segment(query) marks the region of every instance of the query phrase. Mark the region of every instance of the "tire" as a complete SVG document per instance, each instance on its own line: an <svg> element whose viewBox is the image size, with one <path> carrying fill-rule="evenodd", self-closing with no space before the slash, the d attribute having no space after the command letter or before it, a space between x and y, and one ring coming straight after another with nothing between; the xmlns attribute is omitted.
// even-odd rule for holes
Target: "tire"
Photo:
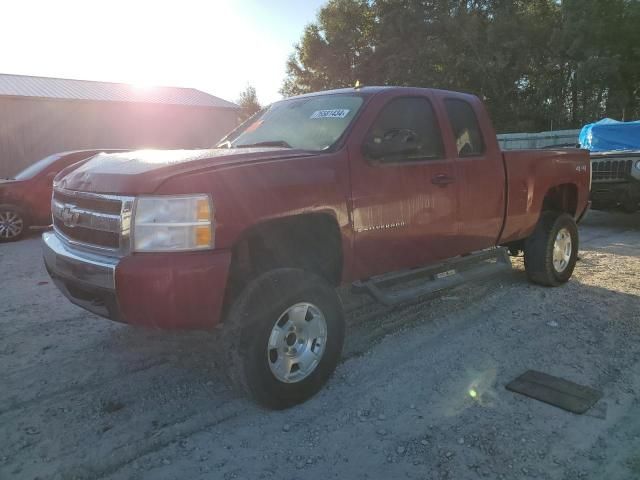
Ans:
<svg viewBox="0 0 640 480"><path fill-rule="evenodd" d="M234 384L247 393L259 404L272 409L283 409L304 402L320 390L334 371L341 356L345 330L342 306L334 288L320 277L299 269L281 268L264 273L249 283L233 304L227 318L228 338L231 378Z"/></svg>
<svg viewBox="0 0 640 480"><path fill-rule="evenodd" d="M0 206L0 242L5 242L16 241L20 239L24 236L28 226L27 218L21 210L13 205L4 204Z"/></svg>
<svg viewBox="0 0 640 480"><path fill-rule="evenodd" d="M573 218L569 214L548 211L543 212L533 233L525 241L524 259L526 274L531 282L547 286L558 286L568 281L572 274L577 260L579 242L577 226ZM567 235L570 240L570 245L566 242Z"/></svg>

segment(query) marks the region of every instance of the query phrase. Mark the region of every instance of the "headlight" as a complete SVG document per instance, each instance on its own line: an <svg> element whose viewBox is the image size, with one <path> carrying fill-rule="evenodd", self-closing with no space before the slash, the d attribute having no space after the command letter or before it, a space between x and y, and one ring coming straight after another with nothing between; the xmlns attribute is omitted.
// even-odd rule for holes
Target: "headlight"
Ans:
<svg viewBox="0 0 640 480"><path fill-rule="evenodd" d="M640 170L640 160L636 161L635 165L636 169Z"/></svg>
<svg viewBox="0 0 640 480"><path fill-rule="evenodd" d="M188 196L143 196L136 199L134 214L133 231L133 251L182 251L208 249L213 248L214 241L213 234L213 210L210 198L206 195L192 195Z"/></svg>

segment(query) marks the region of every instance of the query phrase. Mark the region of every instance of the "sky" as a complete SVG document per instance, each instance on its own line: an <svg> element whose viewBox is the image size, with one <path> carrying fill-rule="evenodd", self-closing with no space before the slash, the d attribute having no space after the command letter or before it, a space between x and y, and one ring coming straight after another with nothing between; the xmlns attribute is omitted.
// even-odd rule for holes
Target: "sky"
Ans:
<svg viewBox="0 0 640 480"><path fill-rule="evenodd" d="M285 65L295 43L299 41L306 25L314 21L319 9L326 0L109 0L0 0L2 19L0 31L0 73L4 73L130 83L142 86L174 86L195 88L230 101L235 101L248 84L255 87L261 103L267 104L280 98L279 90L285 76Z"/></svg>

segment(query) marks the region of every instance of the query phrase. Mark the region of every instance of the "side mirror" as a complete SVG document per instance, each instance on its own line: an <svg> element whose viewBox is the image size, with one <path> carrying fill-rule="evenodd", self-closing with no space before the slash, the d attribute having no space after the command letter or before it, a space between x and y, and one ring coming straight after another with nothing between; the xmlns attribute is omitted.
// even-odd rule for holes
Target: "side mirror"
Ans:
<svg viewBox="0 0 640 480"><path fill-rule="evenodd" d="M363 146L363 151L366 156L375 160L379 160L388 157L393 157L415 153L419 152L419 145L417 142L417 135L415 131L411 129L396 129L395 128L386 131L382 136L372 136Z"/></svg>

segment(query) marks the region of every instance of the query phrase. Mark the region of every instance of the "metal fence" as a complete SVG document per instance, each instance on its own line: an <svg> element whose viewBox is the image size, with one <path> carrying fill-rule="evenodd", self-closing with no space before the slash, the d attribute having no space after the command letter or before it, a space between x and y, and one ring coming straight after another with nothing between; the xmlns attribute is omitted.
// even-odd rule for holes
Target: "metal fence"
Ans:
<svg viewBox="0 0 640 480"><path fill-rule="evenodd" d="M533 133L520 133L500 134L497 136L501 148L505 150L516 149L536 149L554 146L559 146L574 145L578 143L578 136L581 130L578 129L574 130L562 130Z"/></svg>

